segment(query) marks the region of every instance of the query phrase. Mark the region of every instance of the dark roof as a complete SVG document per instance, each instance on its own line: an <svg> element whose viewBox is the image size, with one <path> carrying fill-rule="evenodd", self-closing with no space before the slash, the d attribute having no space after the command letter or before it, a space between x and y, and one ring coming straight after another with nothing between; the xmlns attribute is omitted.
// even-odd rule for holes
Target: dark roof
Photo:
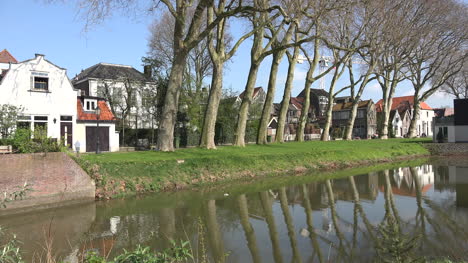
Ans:
<svg viewBox="0 0 468 263"><path fill-rule="evenodd" d="M450 116L454 114L454 109L452 108L435 108L434 111L435 117L445 117Z"/></svg>
<svg viewBox="0 0 468 263"><path fill-rule="evenodd" d="M129 79L135 81L145 81L143 82L149 81L144 74L140 72L131 66L121 65L103 63L99 63L84 70L79 74L73 78L72 82L75 83L88 78L103 79L117 80L118 79Z"/></svg>
<svg viewBox="0 0 468 263"><path fill-rule="evenodd" d="M322 89L310 89L310 95L323 96L328 97L329 95L330 94L326 91ZM296 97L303 97L301 98L305 97L304 90L302 90L300 94Z"/></svg>
<svg viewBox="0 0 468 263"><path fill-rule="evenodd" d="M18 61L5 49L0 52L0 63L18 63Z"/></svg>
<svg viewBox="0 0 468 263"><path fill-rule="evenodd" d="M349 102L345 103L338 103L333 106L333 111L338 111L351 109L352 107L352 102ZM360 101L358 104L358 108L367 108L370 103L371 105L372 101L370 100L366 100L364 101Z"/></svg>

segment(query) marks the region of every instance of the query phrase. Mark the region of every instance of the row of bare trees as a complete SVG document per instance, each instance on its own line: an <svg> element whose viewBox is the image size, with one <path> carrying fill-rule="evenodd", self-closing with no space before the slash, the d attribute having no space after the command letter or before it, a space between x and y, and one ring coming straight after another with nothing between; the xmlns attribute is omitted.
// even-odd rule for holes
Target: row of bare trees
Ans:
<svg viewBox="0 0 468 263"><path fill-rule="evenodd" d="M252 43L250 51L250 67L238 113L234 142L235 146L245 146L245 136L250 107L260 65L268 55L272 58L266 98L263 108L257 135L257 144L267 144L267 130L272 110L279 66L285 55L289 64L279 116L276 142L282 142L296 65L300 57L305 57L307 68L304 90L305 96L295 140L304 141L304 131L309 121L311 85L327 74L332 76L328 89L329 94L326 118L322 140L327 140L332 122L332 110L334 98L342 92L348 92L352 99L351 115L345 131L345 139L351 139L359 101L369 83L375 79L381 88L383 101L382 114L383 124L379 133L382 139L388 138L388 129L392 100L399 83L407 79L413 84L415 101L410 131L411 136L416 136L415 125L420 109L419 104L437 91L443 89L459 96L466 96L466 74L467 5L456 1L396 0L189 0L147 0L147 5L142 7L142 1L94 0L81 0L79 6L87 18L87 25L99 23L119 9L127 14L128 10L151 11L159 17L151 28L150 50L149 55L158 59L167 72L168 83L160 118L157 148L162 151L174 151L173 141L181 91L193 82L198 95L207 76L212 78L201 123L201 147L215 149L215 127L223 86L224 65L231 59L245 40L250 39ZM235 23L248 26L241 36L230 35L230 25ZM318 71L320 60L324 55L332 58L329 66ZM338 87L339 79L345 76L349 76L349 86Z"/></svg>

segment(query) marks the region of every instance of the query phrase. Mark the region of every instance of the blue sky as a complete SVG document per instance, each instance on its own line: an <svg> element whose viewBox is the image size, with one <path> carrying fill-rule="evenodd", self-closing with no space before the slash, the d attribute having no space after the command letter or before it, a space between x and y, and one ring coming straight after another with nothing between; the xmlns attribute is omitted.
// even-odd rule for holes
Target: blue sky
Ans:
<svg viewBox="0 0 468 263"><path fill-rule="evenodd" d="M35 53L45 54L48 60L68 70L68 75L70 79L83 69L101 62L131 65L142 72L141 57L147 53L147 43L149 36L148 27L156 17L149 15L142 16L138 19L126 17L119 13L108 19L102 24L93 26L90 31L84 32L84 20L77 12L76 6L70 1L57 1L53 4L45 4L43 0L7 0L2 2L0 13L3 22L0 45L0 50L7 49L20 61L33 58ZM250 40L241 45L237 54L229 64L225 74L224 87L231 87L234 91L241 92L244 88L249 68ZM287 69L286 57L279 70L277 89L275 96L276 103L281 100ZM297 95L303 88L306 67L298 64L294 83L293 96ZM433 107L452 106L452 100L444 94L434 94L427 102ZM262 65L258 75L257 86L267 87L269 70L269 61L268 57ZM381 97L381 92L376 83L370 83L363 97L365 99L373 99L376 103ZM412 91L410 83L403 83L397 89L396 96L411 95ZM246 30L245 23L233 23L231 27L234 37ZM337 86L339 88L347 84L347 76L343 75ZM313 88L318 87L318 81ZM328 77L326 83L330 83Z"/></svg>

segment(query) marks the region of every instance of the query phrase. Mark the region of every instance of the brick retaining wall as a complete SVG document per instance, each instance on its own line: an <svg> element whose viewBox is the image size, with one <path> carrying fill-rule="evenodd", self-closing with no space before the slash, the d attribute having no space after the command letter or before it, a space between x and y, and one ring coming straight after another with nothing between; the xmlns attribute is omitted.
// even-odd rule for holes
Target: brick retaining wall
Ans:
<svg viewBox="0 0 468 263"><path fill-rule="evenodd" d="M80 166L68 156L64 153L50 153L44 154L40 153L38 154L18 154L0 155L0 191L3 196L3 192L13 192L20 186L27 182L33 190L27 193L27 196L22 200L12 202L7 204L7 210L17 209L34 208L45 206L57 205L59 203L71 202L89 200L94 200L95 194L95 186L94 182Z"/></svg>
<svg viewBox="0 0 468 263"><path fill-rule="evenodd" d="M468 155L468 143L428 143L423 145L430 151L432 155Z"/></svg>

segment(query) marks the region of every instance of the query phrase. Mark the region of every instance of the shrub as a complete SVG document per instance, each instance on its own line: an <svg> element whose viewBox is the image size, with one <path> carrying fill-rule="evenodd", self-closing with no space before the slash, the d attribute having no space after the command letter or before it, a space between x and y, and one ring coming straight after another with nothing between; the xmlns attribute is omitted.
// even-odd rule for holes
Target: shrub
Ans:
<svg viewBox="0 0 468 263"><path fill-rule="evenodd" d="M34 132L34 136L30 136L33 135L29 129L17 129L11 142L16 152L21 153L27 153L50 152L58 152L63 151L67 148L55 139L46 136L46 131L41 128L37 128Z"/></svg>

